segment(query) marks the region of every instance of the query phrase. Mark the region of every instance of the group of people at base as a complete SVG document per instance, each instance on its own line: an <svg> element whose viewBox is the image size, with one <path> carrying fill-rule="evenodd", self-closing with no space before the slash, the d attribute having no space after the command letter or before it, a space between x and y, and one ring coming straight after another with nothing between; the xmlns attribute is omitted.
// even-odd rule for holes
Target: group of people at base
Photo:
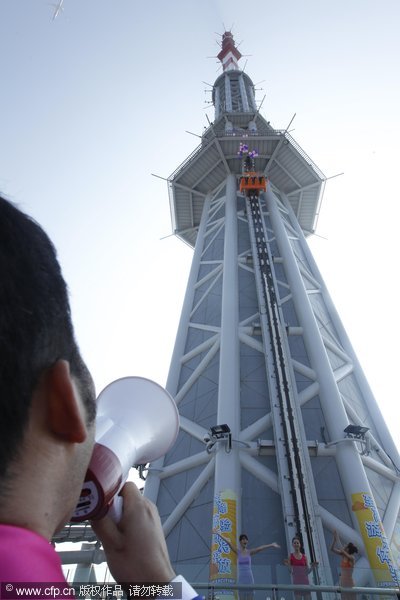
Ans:
<svg viewBox="0 0 400 600"><path fill-rule="evenodd" d="M238 584L254 584L254 578L251 563L251 556L269 548L281 548L276 542L266 544L253 548L248 547L248 536L244 533L239 536L239 548L232 544L230 540L218 533L217 533L229 546L237 556L238 578ZM300 536L295 536L292 540L293 551L283 562L289 569L291 573L293 585L309 585L309 573L318 566L318 562L311 562L309 565L307 557L304 553ZM354 586L353 575L355 560L354 554L358 552L357 546L350 542L344 546L340 543L340 538L335 530L330 550L342 557L340 566L341 570L339 585L344 588L350 588ZM310 600L311 596L309 592L302 590L294 591L296 600ZM251 590L239 592L240 600L252 600L254 592ZM355 596L350 593L341 593L342 600L351 600Z"/></svg>

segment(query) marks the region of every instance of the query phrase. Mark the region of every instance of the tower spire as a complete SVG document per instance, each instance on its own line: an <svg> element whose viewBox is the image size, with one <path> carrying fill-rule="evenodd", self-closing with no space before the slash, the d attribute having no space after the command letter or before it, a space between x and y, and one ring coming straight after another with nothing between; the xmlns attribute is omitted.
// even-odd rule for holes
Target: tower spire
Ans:
<svg viewBox="0 0 400 600"><path fill-rule="evenodd" d="M223 71L234 70L239 70L238 62L242 56L240 52L236 46L232 33L226 30L222 36L222 43L221 50L217 56L217 58L222 62Z"/></svg>
<svg viewBox="0 0 400 600"><path fill-rule="evenodd" d="M221 115L225 114L227 132L231 132L234 126L232 120L233 113L248 113L252 115L248 119L253 119L254 114L257 110L254 93L254 85L250 78L239 68L238 62L242 56L236 45L231 32L225 31L222 38L221 50L217 57L221 62L223 68L223 72L217 79L213 88L213 101L215 108L215 119L218 120ZM256 129L253 124L250 129Z"/></svg>

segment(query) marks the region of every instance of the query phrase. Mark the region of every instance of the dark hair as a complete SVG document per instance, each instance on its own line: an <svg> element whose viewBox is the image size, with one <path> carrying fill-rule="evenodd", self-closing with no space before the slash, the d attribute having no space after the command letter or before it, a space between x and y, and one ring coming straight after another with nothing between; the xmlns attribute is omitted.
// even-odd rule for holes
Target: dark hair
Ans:
<svg viewBox="0 0 400 600"><path fill-rule="evenodd" d="M74 336L66 283L63 278L54 247L47 235L39 225L9 202L0 197L0 416L0 477L5 476L11 462L17 455L28 419L32 395L41 373L60 359L69 360L71 373L76 379L88 413L88 423L94 419L96 410L93 383L89 372L81 357Z"/></svg>
<svg viewBox="0 0 400 600"><path fill-rule="evenodd" d="M242 541L240 540L244 539L248 540L248 536L245 534L241 534L239 537L239 541Z"/></svg>
<svg viewBox="0 0 400 600"><path fill-rule="evenodd" d="M346 547L347 549L348 554L353 555L351 554L358 553L358 549L353 543L349 542Z"/></svg>
<svg viewBox="0 0 400 600"><path fill-rule="evenodd" d="M292 539L292 545L295 540L298 540L300 544L300 552L304 554L304 549L302 539L300 535L298 534L296 534Z"/></svg>

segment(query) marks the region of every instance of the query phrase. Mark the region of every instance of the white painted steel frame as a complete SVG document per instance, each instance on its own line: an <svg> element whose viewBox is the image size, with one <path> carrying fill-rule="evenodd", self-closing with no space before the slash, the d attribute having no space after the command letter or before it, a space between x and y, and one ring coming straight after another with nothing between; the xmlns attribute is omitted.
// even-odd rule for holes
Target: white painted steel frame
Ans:
<svg viewBox="0 0 400 600"><path fill-rule="evenodd" d="M239 313L238 252L237 211L237 190L236 177L232 174L227 176L226 187L224 251L223 268L220 356L217 419L218 424L228 424L234 440L238 439L240 431L240 382L239 331ZM218 495L225 490L234 490L237 500L237 510L236 521L238 530L241 530L240 517L240 498L241 482L240 477L239 446L234 443L228 454L226 445L219 444L216 453L214 496Z"/></svg>
<svg viewBox="0 0 400 600"><path fill-rule="evenodd" d="M231 373L239 371L238 345L240 341L260 350L262 345L253 336L257 314L238 324L237 268L249 269L244 256L237 256L236 220L242 218L235 210L236 186L235 177L231 175L226 180L227 196L218 201L207 195L198 236L167 386L169 392L175 396L178 404L218 351L220 352L220 386L218 400L218 422L228 422L233 430L235 439L241 442L232 446L239 460L232 461L223 444L217 444L210 455L205 451L163 468L160 463L151 466L145 490L146 495L156 502L159 481L179 472L203 465L204 469L164 524L166 535L173 528L214 473L214 492L227 487L236 490L240 499L240 465L273 490L280 493L281 485L276 474L252 457L256 450L252 441L273 423L268 413L241 431L238 426L238 379ZM288 279L288 297L293 298L299 317L299 326L290 328L288 335L303 335L310 358L311 367L292 360L292 368L310 378L311 384L297 395L300 407L319 394L332 439L343 439L343 429L349 424L348 413L351 407L346 406L337 386L338 381L359 368L350 344L345 344L345 351L335 345L330 338L320 335L317 319L308 301L309 293L323 294L331 310L333 306L316 266L310 273L298 261L291 245L292 238L300 243L311 264L315 265L302 232L292 214L289 200L283 206L270 190L267 194L269 213L280 252L277 262L283 262ZM336 456L341 478L347 495L361 490L368 491L369 485L363 463L395 483L384 521L388 535L392 533L400 505L400 483L391 461L382 449L380 455L386 466L366 456L361 457L356 443L348 442L329 448L318 445L320 455L328 451ZM199 287L198 273L204 251L213 240L221 226L225 226L225 248L223 265L217 259L214 269L200 281L210 283L198 305L204 300L218 277L223 277L222 319L221 328L202 324L191 323L195 290ZM336 529L344 539L351 539L362 548L363 544L356 522L350 527L321 506L316 506L324 527ZM184 351L188 327L197 327L214 332L213 336L185 355ZM179 373L183 362L205 350L206 354L183 388L178 390ZM182 429L200 441L208 433L206 429L185 418L181 422ZM327 348L335 351L346 364L333 371L327 357ZM225 202L226 216L224 222L213 218L221 202ZM334 310L331 317L342 335L343 329ZM291 216L290 225L285 228L282 216ZM303 283L306 278L315 289L308 290ZM385 426L380 425L380 436L385 435Z"/></svg>
<svg viewBox="0 0 400 600"><path fill-rule="evenodd" d="M281 255L285 265L285 269L299 321L303 331L303 337L311 364L319 382L319 395L326 422L332 439L338 439L343 438L343 432L349 422L326 352L313 311L310 305L305 287L287 233L283 224L276 199L272 191L268 189L267 194L268 209ZM348 498L350 498L352 493L363 491L370 492L368 480L365 475L360 456L354 444L341 444L337 446L336 458L341 478ZM354 519L354 525L357 530L357 523Z"/></svg>

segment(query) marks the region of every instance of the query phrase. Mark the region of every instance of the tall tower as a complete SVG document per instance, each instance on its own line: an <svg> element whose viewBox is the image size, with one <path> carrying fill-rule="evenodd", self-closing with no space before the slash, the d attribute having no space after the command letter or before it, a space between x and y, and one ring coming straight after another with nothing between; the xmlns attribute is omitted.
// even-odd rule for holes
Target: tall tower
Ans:
<svg viewBox="0 0 400 600"><path fill-rule="evenodd" d="M171 556L177 570L195 580L235 581L236 559L218 532L236 544L239 533L246 532L253 547L276 540L282 548L258 554L253 565L257 582L281 581L287 572L280 566L290 550L292 537L300 533L308 559L320 563L314 581L329 584L337 581L335 557L329 551L333 529L338 531L343 542L352 541L360 550L356 579L359 584L394 585L400 545L400 460L398 454L309 249L306 238L314 232L321 194L326 178L286 130L276 130L258 113L251 78L237 66L241 55L230 32L224 32L219 58L224 69L213 85L214 122L203 133L201 144L168 179L174 233L195 249L166 389L174 396L180 412L181 428L177 443L164 459L150 466L144 493L158 504Z"/></svg>

